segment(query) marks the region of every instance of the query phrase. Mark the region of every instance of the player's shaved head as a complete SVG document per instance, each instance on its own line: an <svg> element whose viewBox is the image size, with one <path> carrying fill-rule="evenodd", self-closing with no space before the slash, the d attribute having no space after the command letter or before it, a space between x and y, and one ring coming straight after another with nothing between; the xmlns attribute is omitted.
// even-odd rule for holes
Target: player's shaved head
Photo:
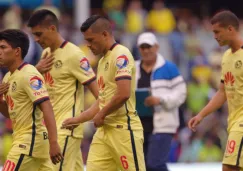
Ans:
<svg viewBox="0 0 243 171"><path fill-rule="evenodd" d="M46 27L53 25L55 25L58 30L58 20L56 16L53 12L49 11L50 10L42 9L44 10L39 10L34 13L33 14L30 18L28 22L28 27L34 27L38 25L40 25Z"/></svg>
<svg viewBox="0 0 243 171"><path fill-rule="evenodd" d="M101 32L106 31L109 33L113 32L112 31L111 25L109 20L106 18L102 16L98 15L93 15L87 19L82 25L80 29L82 33L83 32L86 32L90 27L92 31L92 32L97 33Z"/></svg>
<svg viewBox="0 0 243 171"><path fill-rule="evenodd" d="M226 11L222 11L214 15L212 19L211 18L211 23L212 25L218 23L221 25L219 26L225 27L225 28L231 25L232 26L238 31L239 29L239 20L237 16L233 13L230 11L224 10Z"/></svg>

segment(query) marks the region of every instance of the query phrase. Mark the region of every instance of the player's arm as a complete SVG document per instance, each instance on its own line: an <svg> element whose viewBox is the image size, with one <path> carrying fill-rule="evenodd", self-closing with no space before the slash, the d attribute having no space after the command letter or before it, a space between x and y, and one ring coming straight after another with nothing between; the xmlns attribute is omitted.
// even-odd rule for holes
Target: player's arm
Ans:
<svg viewBox="0 0 243 171"><path fill-rule="evenodd" d="M48 136L50 147L50 155L53 163L55 164L60 162L63 158L60 148L57 141L57 131L56 122L54 116L54 114L50 100L48 100L41 102L39 105L40 108L43 113L45 124L48 132Z"/></svg>
<svg viewBox="0 0 243 171"><path fill-rule="evenodd" d="M225 92L224 85L221 81L219 89L213 97L205 107L194 117L189 121L188 126L188 127L194 131L195 131L195 127L201 122L201 120L210 114L218 109L224 104L227 99Z"/></svg>
<svg viewBox="0 0 243 171"><path fill-rule="evenodd" d="M99 112L95 117L94 120L95 126L99 127L100 126L104 124L104 120L106 116L107 116L113 112L117 110L124 105L129 98L130 98L131 90L131 77L124 77L121 79L117 79L116 83L117 85L117 90L115 94L112 98L110 102L101 110Z"/></svg>
<svg viewBox="0 0 243 171"><path fill-rule="evenodd" d="M8 112L8 108L7 104L5 100L3 100L3 94L7 92L9 87L9 84L5 83L1 83L3 84L0 84L0 111L4 117L5 116L7 118L9 118L10 117Z"/></svg>
<svg viewBox="0 0 243 171"><path fill-rule="evenodd" d="M95 77L94 80L88 84L86 84L87 87L91 92L96 99L98 98L98 94L99 94L98 90L98 86Z"/></svg>
<svg viewBox="0 0 243 171"><path fill-rule="evenodd" d="M99 100L96 100L95 102L90 108L83 112L78 116L71 118L66 119L63 123L62 126L62 128L69 129L71 130L78 126L81 123L83 123L93 119L95 115L99 112L100 108L99 110Z"/></svg>

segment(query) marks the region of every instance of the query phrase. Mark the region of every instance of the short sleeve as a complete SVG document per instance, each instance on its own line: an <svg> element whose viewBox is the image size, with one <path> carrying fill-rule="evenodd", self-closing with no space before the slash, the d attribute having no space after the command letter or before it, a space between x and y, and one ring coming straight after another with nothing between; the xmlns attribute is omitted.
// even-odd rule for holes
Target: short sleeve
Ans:
<svg viewBox="0 0 243 171"><path fill-rule="evenodd" d="M71 58L70 57L69 68L70 70L72 75L84 85L87 85L93 81L97 80L96 79L95 73L93 71L92 67L90 65L89 60L85 57L84 53L80 52L81 53L78 53Z"/></svg>
<svg viewBox="0 0 243 171"><path fill-rule="evenodd" d="M132 74L134 66L134 61L132 57L128 54L121 54L116 57L115 66L115 80L117 81L123 79L127 79L131 80L132 76Z"/></svg>
<svg viewBox="0 0 243 171"><path fill-rule="evenodd" d="M49 96L45 85L43 77L40 74L36 73L26 73L25 77L24 75L24 79L23 86L25 91L28 95L31 100L34 104L39 104L43 102L44 101L49 100Z"/></svg>

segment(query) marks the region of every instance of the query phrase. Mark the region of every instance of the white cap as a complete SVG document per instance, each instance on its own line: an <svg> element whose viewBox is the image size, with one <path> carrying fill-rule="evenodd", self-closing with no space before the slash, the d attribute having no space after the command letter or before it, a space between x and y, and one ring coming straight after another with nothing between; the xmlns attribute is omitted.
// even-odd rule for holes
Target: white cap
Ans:
<svg viewBox="0 0 243 171"><path fill-rule="evenodd" d="M158 42L154 34L150 32L146 32L141 34L140 34L137 40L137 46L139 46L143 44L148 44L152 46L156 44L158 44Z"/></svg>

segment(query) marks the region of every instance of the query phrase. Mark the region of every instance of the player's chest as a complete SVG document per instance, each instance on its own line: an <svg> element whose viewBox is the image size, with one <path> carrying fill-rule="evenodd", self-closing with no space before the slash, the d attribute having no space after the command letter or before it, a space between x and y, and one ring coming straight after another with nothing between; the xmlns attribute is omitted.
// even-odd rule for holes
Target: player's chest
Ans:
<svg viewBox="0 0 243 171"><path fill-rule="evenodd" d="M67 64L67 60L59 59L55 59L52 68L49 72L47 72L44 74L43 75L46 84L52 87L55 83L59 83L61 81L65 79L68 79L70 74L69 75L69 70Z"/></svg>
<svg viewBox="0 0 243 171"><path fill-rule="evenodd" d="M226 59L228 60L224 60L222 64L222 71L226 85L228 83L233 84L237 81L241 80L242 82L243 80L243 56L232 56L228 58Z"/></svg>
<svg viewBox="0 0 243 171"><path fill-rule="evenodd" d="M11 110L13 110L15 105L17 104L15 103L18 103L22 101L25 101L26 99L27 94L26 93L24 90L24 88L22 84L22 82L23 80L11 78L7 81L9 84L9 88L7 92L7 93L4 94L5 99L11 112ZM27 84L26 86L28 86Z"/></svg>
<svg viewBox="0 0 243 171"><path fill-rule="evenodd" d="M110 85L114 82L115 78L115 71L113 66L113 62L111 60L108 59L100 61L98 68L97 75L97 79L99 90L104 90L107 85L110 84Z"/></svg>

